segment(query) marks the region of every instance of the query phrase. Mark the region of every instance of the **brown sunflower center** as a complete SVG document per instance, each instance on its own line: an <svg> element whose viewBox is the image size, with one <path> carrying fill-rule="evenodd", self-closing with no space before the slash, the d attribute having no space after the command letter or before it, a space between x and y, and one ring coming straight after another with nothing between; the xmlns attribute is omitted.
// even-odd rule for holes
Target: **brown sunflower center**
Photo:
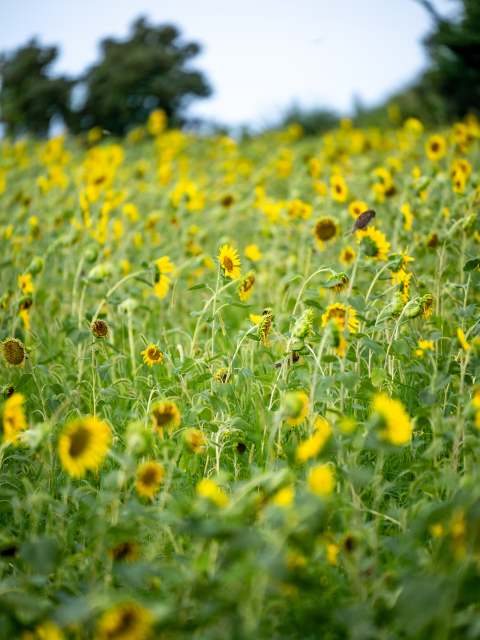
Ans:
<svg viewBox="0 0 480 640"><path fill-rule="evenodd" d="M338 184L335 185L335 190L338 194L342 193L342 189L340 185Z"/></svg>
<svg viewBox="0 0 480 640"><path fill-rule="evenodd" d="M70 437L70 444L69 453L72 458L78 457L84 453L89 444L91 440L91 434L88 430L83 427L79 427Z"/></svg>
<svg viewBox="0 0 480 640"><path fill-rule="evenodd" d="M337 319L344 323L345 319L345 313L346 313L344 309L333 309L329 311L328 316L328 320Z"/></svg>
<svg viewBox="0 0 480 640"><path fill-rule="evenodd" d="M317 237L321 240L328 240L335 236L337 229L335 223L331 220L324 220L319 222L318 222L315 229L315 233Z"/></svg>
<svg viewBox="0 0 480 640"><path fill-rule="evenodd" d="M157 471L155 468L151 467L146 469L145 469L143 473L141 478L142 482L143 483L148 486L152 486L156 484L157 480Z"/></svg>
<svg viewBox="0 0 480 640"><path fill-rule="evenodd" d="M431 145L431 149L433 152L437 152L439 149L439 144L437 142L433 142Z"/></svg>
<svg viewBox="0 0 480 640"><path fill-rule="evenodd" d="M156 422L157 426L162 426L167 424L173 420L174 418L174 412L169 409L164 410L163 412L157 411L154 414L154 418Z"/></svg>
<svg viewBox="0 0 480 640"><path fill-rule="evenodd" d="M8 364L17 365L21 364L25 359L26 353L23 344L15 339L11 339L3 342L3 354L5 359Z"/></svg>
<svg viewBox="0 0 480 640"><path fill-rule="evenodd" d="M226 256L224 256L223 260L223 264L226 271L232 271L234 266L233 263L233 262L230 257Z"/></svg>
<svg viewBox="0 0 480 640"><path fill-rule="evenodd" d="M147 355L150 360L157 361L160 359L161 354L159 350L154 347L149 349L148 348Z"/></svg>

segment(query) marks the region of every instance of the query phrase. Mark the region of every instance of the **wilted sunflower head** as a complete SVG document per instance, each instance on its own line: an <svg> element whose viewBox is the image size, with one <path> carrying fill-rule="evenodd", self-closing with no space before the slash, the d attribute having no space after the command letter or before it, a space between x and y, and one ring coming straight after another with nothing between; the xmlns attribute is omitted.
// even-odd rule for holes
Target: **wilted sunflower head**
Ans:
<svg viewBox="0 0 480 640"><path fill-rule="evenodd" d="M331 290L333 294L340 293L348 289L350 281L347 275L343 272L339 273L335 273L330 276L327 280L327 284L331 284Z"/></svg>
<svg viewBox="0 0 480 640"><path fill-rule="evenodd" d="M192 427L185 432L184 436L184 440L186 445L193 453L200 454L206 452L206 440L201 430Z"/></svg>
<svg viewBox="0 0 480 640"><path fill-rule="evenodd" d="M338 236L340 232L340 228L337 224L334 219L327 217L323 217L318 219L315 225L314 231L314 235L320 248L323 248L323 243L334 239Z"/></svg>
<svg viewBox="0 0 480 640"><path fill-rule="evenodd" d="M91 330L93 334L96 338L103 339L107 338L109 334L109 325L105 321L100 319L96 319L91 326Z"/></svg>
<svg viewBox="0 0 480 640"><path fill-rule="evenodd" d="M434 309L435 297L431 294L427 294L422 297L420 304L421 312L421 317L427 318L433 314Z"/></svg>
<svg viewBox="0 0 480 640"><path fill-rule="evenodd" d="M170 433L180 425L181 416L178 407L173 402L167 401L162 401L153 406L151 414L154 428L158 431L160 437L163 439L164 435L164 428L166 428L168 433Z"/></svg>
<svg viewBox="0 0 480 640"><path fill-rule="evenodd" d="M248 300L250 296L253 291L255 283L255 274L252 270L244 276L240 281L237 286L238 291L241 302L242 301Z"/></svg>
<svg viewBox="0 0 480 640"><path fill-rule="evenodd" d="M5 362L11 365L16 366L24 366L27 355L26 349L21 341L14 338L9 338L2 342L2 352Z"/></svg>
<svg viewBox="0 0 480 640"><path fill-rule="evenodd" d="M98 623L96 631L96 637L99 640L143 640L149 635L151 626L151 617L148 611L143 607L134 603L119 604L108 610L103 614Z"/></svg>
<svg viewBox="0 0 480 640"><path fill-rule="evenodd" d="M165 470L163 466L156 462L147 462L139 467L137 474L136 485L136 489L139 495L150 499L154 497L163 481L165 476Z"/></svg>
<svg viewBox="0 0 480 640"><path fill-rule="evenodd" d="M257 334L260 339L261 344L263 342L264 346L269 347L270 343L268 339L268 334L274 322L275 316L274 310L270 308L263 309L263 311L258 323L257 328Z"/></svg>

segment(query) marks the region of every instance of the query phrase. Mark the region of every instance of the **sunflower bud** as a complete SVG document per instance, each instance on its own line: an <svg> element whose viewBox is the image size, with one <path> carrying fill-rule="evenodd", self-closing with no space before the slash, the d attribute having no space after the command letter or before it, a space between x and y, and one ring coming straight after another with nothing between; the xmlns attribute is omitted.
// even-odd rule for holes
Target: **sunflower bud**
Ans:
<svg viewBox="0 0 480 640"><path fill-rule="evenodd" d="M286 393L282 401L282 413L290 425L294 426L303 422L308 412L309 403L308 398L305 393L296 391Z"/></svg>
<svg viewBox="0 0 480 640"><path fill-rule="evenodd" d="M109 333L109 326L104 320L98 319L93 322L91 326L91 330L93 334L96 338L103 339L108 337Z"/></svg>
<svg viewBox="0 0 480 640"><path fill-rule="evenodd" d="M312 330L313 318L313 310L309 307L296 322L293 328L292 332L294 337L301 338L305 338L309 336Z"/></svg>
<svg viewBox="0 0 480 640"><path fill-rule="evenodd" d="M299 352L303 350L305 346L305 340L302 338L294 337L290 340L289 345L289 349L293 352Z"/></svg>
<svg viewBox="0 0 480 640"><path fill-rule="evenodd" d="M8 399L10 397L15 393L15 388L13 384L8 384L6 385L5 385L2 392L4 397Z"/></svg>
<svg viewBox="0 0 480 640"><path fill-rule="evenodd" d="M413 319L417 317L421 314L422 310L418 300L414 302L414 304L408 307L405 312L405 316L410 319Z"/></svg>
<svg viewBox="0 0 480 640"><path fill-rule="evenodd" d="M97 260L98 256L98 250L96 246L90 246L85 249L84 254L84 258L87 263L92 264Z"/></svg>
<svg viewBox="0 0 480 640"><path fill-rule="evenodd" d="M28 272L33 276L35 276L42 272L42 271L44 267L44 263L43 259L39 256L35 256L32 260L32 261L28 269Z"/></svg>
<svg viewBox="0 0 480 640"><path fill-rule="evenodd" d="M138 421L136 421L129 424L126 431L125 439L127 450L130 453L135 456L141 456L151 451L153 440L153 432L142 423Z"/></svg>
<svg viewBox="0 0 480 640"><path fill-rule="evenodd" d="M25 360L27 356L26 350L22 342L14 338L9 338L2 343L2 349L3 357L6 363L15 366L24 366Z"/></svg>
<svg viewBox="0 0 480 640"><path fill-rule="evenodd" d="M91 269L88 275L89 279L95 282L101 282L106 278L111 277L113 273L113 269L111 263L102 263L97 265Z"/></svg>

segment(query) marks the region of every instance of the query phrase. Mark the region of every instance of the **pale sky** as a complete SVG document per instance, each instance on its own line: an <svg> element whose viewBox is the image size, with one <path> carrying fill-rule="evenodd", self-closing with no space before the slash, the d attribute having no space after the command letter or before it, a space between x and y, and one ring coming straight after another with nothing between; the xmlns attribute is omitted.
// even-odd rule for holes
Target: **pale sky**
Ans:
<svg viewBox="0 0 480 640"><path fill-rule="evenodd" d="M202 43L203 51L194 61L194 66L205 73L214 91L211 98L194 102L188 113L230 125L250 124L255 125L274 121L293 101L307 107L330 107L348 114L356 95L367 106L371 106L415 78L425 67L427 59L421 41L431 28L432 20L424 8L414 0L240 0L89 0L0 0L0 51L10 51L35 36L45 45L58 44L61 56L54 71L77 75L98 59L100 40L107 36L125 38L133 19L143 14L156 24L172 23L180 27L185 39ZM452 12L456 5L455 0L433 0L434 6L442 13Z"/></svg>

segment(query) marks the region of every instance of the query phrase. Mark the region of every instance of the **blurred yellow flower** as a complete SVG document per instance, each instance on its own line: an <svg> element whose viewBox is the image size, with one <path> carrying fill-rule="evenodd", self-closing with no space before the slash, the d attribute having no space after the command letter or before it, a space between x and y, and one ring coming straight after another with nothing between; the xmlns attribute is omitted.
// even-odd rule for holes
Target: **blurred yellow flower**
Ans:
<svg viewBox="0 0 480 640"><path fill-rule="evenodd" d="M329 463L324 465L321 465L311 468L308 474L307 481L308 488L314 493L322 496L323 497L327 497L335 490L335 478L333 468Z"/></svg>

